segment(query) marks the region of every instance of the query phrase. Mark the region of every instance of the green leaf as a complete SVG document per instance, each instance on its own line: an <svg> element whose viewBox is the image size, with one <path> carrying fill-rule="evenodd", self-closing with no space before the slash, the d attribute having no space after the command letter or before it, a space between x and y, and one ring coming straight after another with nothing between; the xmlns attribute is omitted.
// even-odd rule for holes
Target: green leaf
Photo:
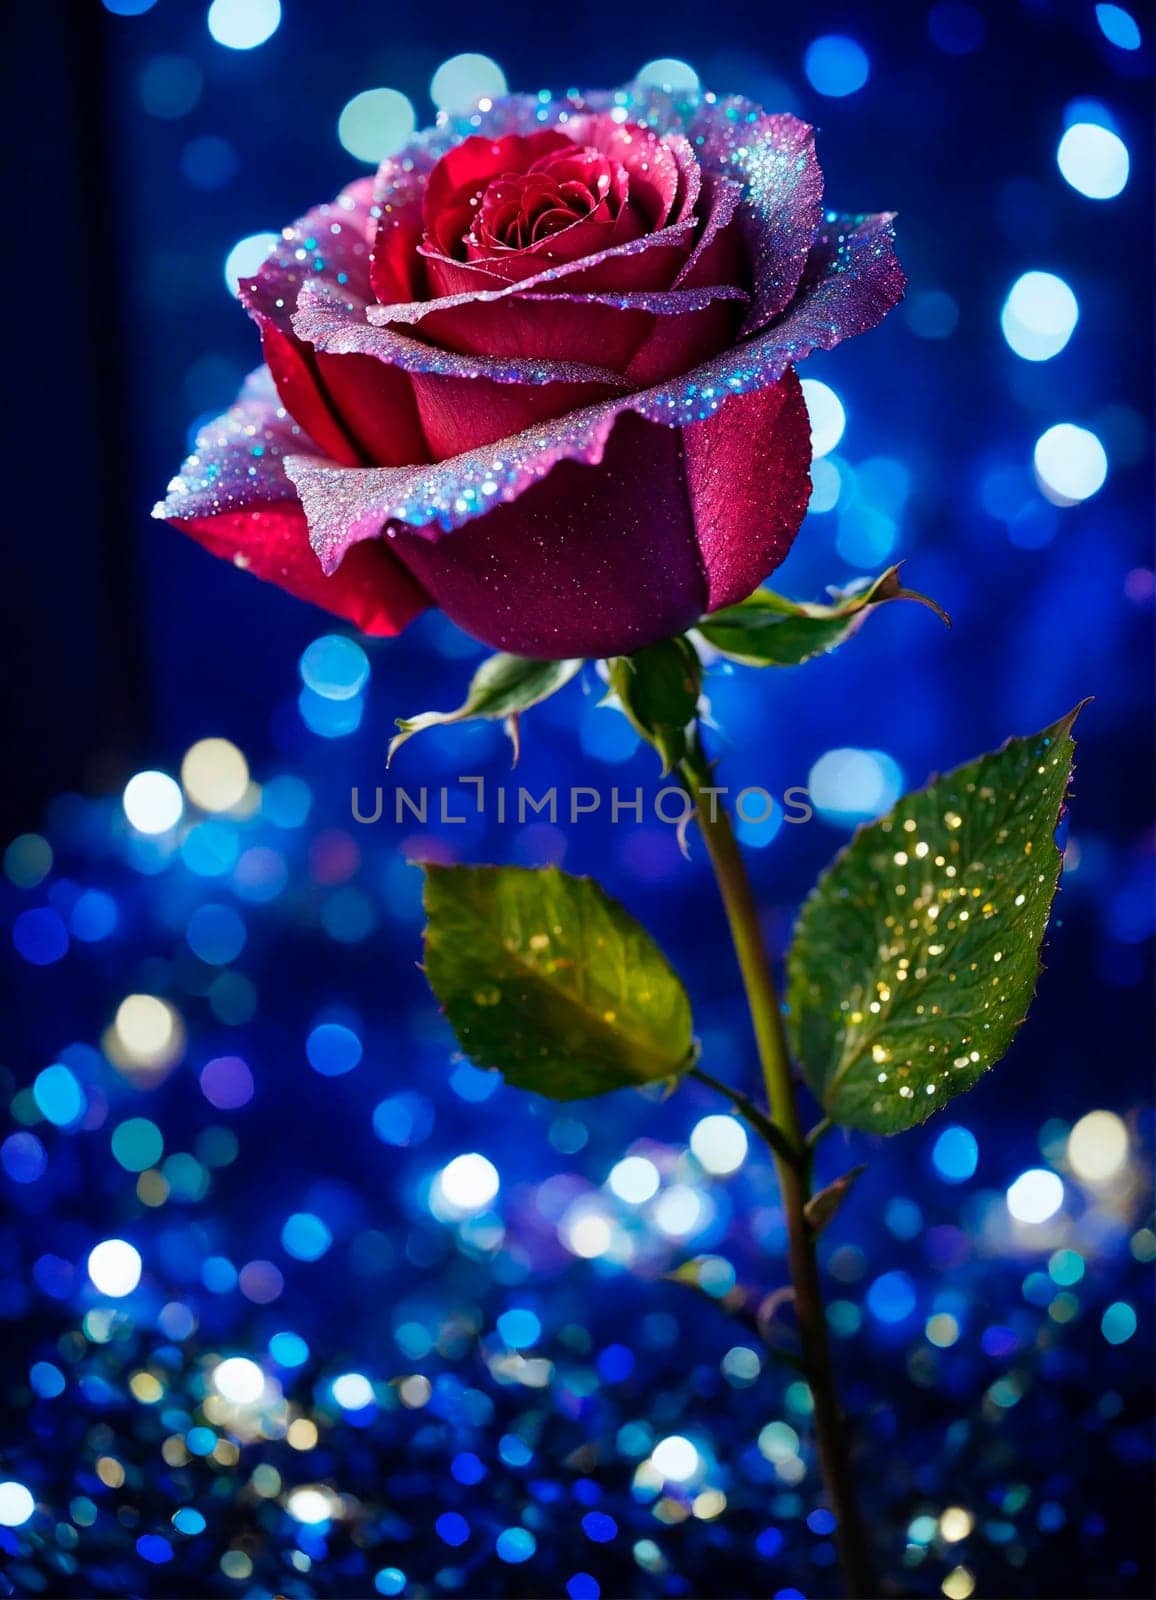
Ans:
<svg viewBox="0 0 1156 1600"><path fill-rule="evenodd" d="M865 1165L858 1165L815 1194L806 1203L803 1213L814 1235L820 1233L839 1211L850 1189L859 1177L867 1170Z"/></svg>
<svg viewBox="0 0 1156 1600"><path fill-rule="evenodd" d="M425 865L426 973L464 1052L480 1066L499 1069L511 1083L561 1101L582 1098L625 1087L650 1084L684 1073L694 1064L691 1006L680 980L646 930L594 882L550 869Z"/></svg>
<svg viewBox="0 0 1156 1600"><path fill-rule="evenodd" d="M823 876L803 908L788 959L788 1018L795 1053L809 1085L835 1123L883 1134L921 1123L1002 1058L1026 1013L1040 972L1039 954L1059 876L1062 856L1053 838L1070 779L1076 710L1036 736L1019 738L906 796L887 817L860 829Z"/></svg>
<svg viewBox="0 0 1156 1600"><path fill-rule="evenodd" d="M762 588L740 603L703 617L697 627L709 643L728 658L751 666L794 666L837 647L858 630L871 608L892 600L909 599L929 607L950 627L949 617L933 600L901 586L897 564L875 579L837 594L832 605L793 601Z"/></svg>
<svg viewBox="0 0 1156 1600"><path fill-rule="evenodd" d="M505 720L517 753L517 719L519 714L553 695L574 677L584 664L583 659L537 660L504 653L488 657L476 671L463 704L455 710L444 712L425 712L408 719L396 719L400 731L390 742L388 756L390 761L402 745L414 735L431 727L476 719Z"/></svg>
<svg viewBox="0 0 1156 1600"><path fill-rule="evenodd" d="M665 775L677 766L687 752L687 731L695 719L702 685L702 667L697 653L686 637L676 636L628 656L611 658L607 663L610 685L620 708L639 733L657 748Z"/></svg>

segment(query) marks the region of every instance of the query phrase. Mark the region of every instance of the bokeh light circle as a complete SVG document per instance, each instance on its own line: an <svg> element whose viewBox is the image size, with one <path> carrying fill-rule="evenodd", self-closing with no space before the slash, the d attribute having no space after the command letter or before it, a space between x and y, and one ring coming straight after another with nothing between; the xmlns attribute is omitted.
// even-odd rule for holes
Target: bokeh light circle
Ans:
<svg viewBox="0 0 1156 1600"><path fill-rule="evenodd" d="M110 1298L122 1298L132 1293L139 1283L143 1266L140 1255L133 1245L123 1239L111 1238L96 1245L88 1255L87 1272L92 1285L102 1294Z"/></svg>
<svg viewBox="0 0 1156 1600"><path fill-rule="evenodd" d="M1030 270L1018 278L1010 290L1001 312L1001 327L1008 346L1023 359L1036 362L1049 360L1063 350L1071 338L1079 317L1079 307L1075 294L1065 281L1052 273Z"/></svg>
<svg viewBox="0 0 1156 1600"><path fill-rule="evenodd" d="M1108 469L1107 455L1096 433L1066 421L1049 427L1037 441L1032 455L1036 479L1042 493L1055 505L1065 507L1076 505L1096 494L1106 481Z"/></svg>
<svg viewBox="0 0 1156 1600"><path fill-rule="evenodd" d="M338 139L344 149L355 158L375 166L388 157L399 153L416 130L417 122L413 105L406 96L396 89L382 87L365 90L354 96L343 108L338 119Z"/></svg>
<svg viewBox="0 0 1156 1600"><path fill-rule="evenodd" d="M701 86L698 72L689 63L677 58L656 58L645 63L636 74L636 81L641 85L676 93L696 93Z"/></svg>
<svg viewBox="0 0 1156 1600"><path fill-rule="evenodd" d="M483 54L464 52L451 57L438 67L431 80L429 92L435 106L440 110L451 114L468 112L481 100L497 100L509 92L505 75L497 62Z"/></svg>
<svg viewBox="0 0 1156 1600"><path fill-rule="evenodd" d="M804 58L804 71L813 88L819 93L832 98L844 98L857 92L865 86L870 74L870 63L866 53L858 42L846 35L832 34L816 38L807 49Z"/></svg>
<svg viewBox="0 0 1156 1600"><path fill-rule="evenodd" d="M251 50L266 42L276 31L281 21L281 0L212 0L207 16L207 26L214 41L226 48L239 51Z"/></svg>
<svg viewBox="0 0 1156 1600"><path fill-rule="evenodd" d="M1120 194L1127 184L1130 171L1130 159L1128 150L1122 139L1112 130L1096 123L1078 122L1066 129L1057 147L1057 161L1061 174L1069 185L1087 198L1098 200L1109 200Z"/></svg>

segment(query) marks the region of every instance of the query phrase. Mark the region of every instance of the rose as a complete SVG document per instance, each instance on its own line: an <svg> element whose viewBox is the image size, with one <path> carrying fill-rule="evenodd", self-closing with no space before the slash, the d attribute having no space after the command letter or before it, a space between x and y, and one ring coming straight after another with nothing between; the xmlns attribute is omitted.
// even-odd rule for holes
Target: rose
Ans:
<svg viewBox="0 0 1156 1600"><path fill-rule="evenodd" d="M209 549L376 634L394 634L430 603L488 645L548 659L625 653L682 630L705 612L742 600L785 558L809 498L809 427L794 363L876 324L903 294L888 215L849 218L822 212L822 178L807 125L736 99L680 98L638 88L555 101L514 97L473 115L462 128L443 123L293 226L239 295L261 330L265 361L226 415L206 427L157 514L185 528Z"/></svg>

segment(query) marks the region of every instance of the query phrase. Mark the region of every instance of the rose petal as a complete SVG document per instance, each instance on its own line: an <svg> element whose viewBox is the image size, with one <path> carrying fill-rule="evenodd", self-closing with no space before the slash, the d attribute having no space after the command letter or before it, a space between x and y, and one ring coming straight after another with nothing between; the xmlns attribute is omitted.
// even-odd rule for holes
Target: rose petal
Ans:
<svg viewBox="0 0 1156 1600"><path fill-rule="evenodd" d="M604 399L625 385L622 377L608 369L585 364L458 355L367 322L365 304L351 301L320 285L308 285L302 290L293 323L298 336L318 350L320 363L372 359L392 381L402 380L414 398L425 444L434 459L446 458ZM426 449L412 453L410 461L426 459ZM391 419L388 407L382 417L383 429Z"/></svg>
<svg viewBox="0 0 1156 1600"><path fill-rule="evenodd" d="M739 179L746 188L738 214L751 264L753 299L742 332L755 333L786 308L799 283L807 256L822 215L823 176L815 155L813 128L790 115L768 115L740 97L731 97L703 107L692 120L692 136L701 161L708 167Z"/></svg>
<svg viewBox="0 0 1156 1600"><path fill-rule="evenodd" d="M743 195L743 184L713 173L704 173L702 179L702 198L705 217L693 249L674 280L674 288L689 288L714 283L747 284L749 270L736 217Z"/></svg>
<svg viewBox="0 0 1156 1600"><path fill-rule="evenodd" d="M324 455L349 466L364 464L365 455L354 443L339 419L323 384L314 352L291 332L285 333L270 321L258 318L265 363L284 406L315 441Z"/></svg>
<svg viewBox="0 0 1156 1600"><path fill-rule="evenodd" d="M706 285L689 289L627 293L595 293L502 291L367 308L366 317L373 326L421 326L422 336L460 353L496 356L506 355L553 362L578 362L595 349L603 366L619 373L626 368L659 319L681 319L721 301L746 302L745 292L729 285ZM682 364L682 371L704 359L720 346L713 344ZM727 311L724 320L729 328L736 319Z"/></svg>
<svg viewBox="0 0 1156 1600"><path fill-rule="evenodd" d="M165 499L154 508L154 516L165 518L208 517L295 498L292 482L285 473L285 459L291 455L318 455L316 444L283 407L267 369L261 367L248 376L236 401L226 412L198 429L194 449L169 485Z"/></svg>
<svg viewBox="0 0 1156 1600"><path fill-rule="evenodd" d="M890 214L858 219L838 219L821 230L797 301L775 326L681 377L588 409L426 468L350 469L294 456L285 466L306 507L313 542L326 570L335 570L345 551L360 540L377 537L390 519L436 532L458 528L504 501L514 499L564 460L597 462L617 414L630 409L655 422L678 428L713 417L732 396L770 387L793 364L815 349L826 349L875 325L902 296L904 277L893 252Z"/></svg>
<svg viewBox="0 0 1156 1600"><path fill-rule="evenodd" d="M249 378L236 405L197 434L196 449L153 513L188 532L212 553L342 617L370 634L395 634L431 602L384 542L360 544L332 577L324 574L311 548L304 512L284 471L285 452L313 449L313 443L283 409L267 372L263 368Z"/></svg>
<svg viewBox="0 0 1156 1600"><path fill-rule="evenodd" d="M360 354L410 373L430 373L462 379L486 378L493 382L521 386L536 386L558 383L607 383L619 388L622 378L603 367L585 363L554 364L535 359L464 356L411 338L368 320L366 304L340 295L322 285L309 284L303 289L293 322L297 336L320 352L336 355Z"/></svg>
<svg viewBox="0 0 1156 1600"><path fill-rule="evenodd" d="M652 129L635 121L621 122L604 113L575 117L568 126L575 142L597 149L625 169L629 177L631 202L642 212L648 231L655 232L676 216L676 200L682 204L681 216L689 215L697 198L698 164L686 139L666 140Z"/></svg>
<svg viewBox="0 0 1156 1600"><path fill-rule="evenodd" d="M417 166L407 166L399 159L389 158L379 170L374 185L375 208L378 213L369 266L372 294L383 304L420 298L426 291L424 263L417 250L424 230L423 207L427 170Z"/></svg>
<svg viewBox="0 0 1156 1600"><path fill-rule="evenodd" d="M486 518L435 542L408 528L391 529L390 546L453 621L492 647L541 658L592 657L638 648L684 629L702 613L706 591L680 464L679 434L626 413L611 430L597 472L567 460L511 503L497 506Z"/></svg>
<svg viewBox="0 0 1156 1600"><path fill-rule="evenodd" d="M534 270L516 279L513 267L505 278L496 271L494 259L468 262L453 260L423 244L421 248L431 289L437 298L506 288L511 293L533 289L548 291L552 284L564 281L566 289L598 292L620 290L628 292L669 288L688 256L695 223L693 218L686 218L654 233L600 248L588 256L543 267L539 257L532 257Z"/></svg>
<svg viewBox="0 0 1156 1600"><path fill-rule="evenodd" d="M522 134L509 132L494 136L471 135L447 150L431 171L426 187L425 220L427 231L433 231L439 218L453 198L461 191L479 192L490 180L507 172L526 172L535 161L553 151L566 148L574 142L569 135L553 127L540 127Z"/></svg>
<svg viewBox="0 0 1156 1600"><path fill-rule="evenodd" d="M370 293L369 272L370 242L377 228L373 210L373 179L364 178L347 187L333 202L318 206L283 231L280 240L252 278L240 281L239 299L253 315L271 322L286 334L292 333L291 320L301 286L308 280L321 282L365 299Z"/></svg>
<svg viewBox="0 0 1156 1600"><path fill-rule="evenodd" d="M315 208L282 232L281 239L253 278L240 281L238 296L261 329L264 357L285 406L330 457L351 463L379 457L359 439L351 437L335 397L327 393L323 375L313 354L301 345L292 328L292 316L302 284L310 278L363 293L369 292L369 241L374 229L372 180L362 178L345 190L335 201Z"/></svg>
<svg viewBox="0 0 1156 1600"><path fill-rule="evenodd" d="M737 300L746 296L720 296L704 305L680 315L656 317L651 330L634 355L625 371L631 384L645 388L692 370L732 344L740 319Z"/></svg>
<svg viewBox="0 0 1156 1600"><path fill-rule="evenodd" d="M349 549L362 540L379 538L387 521L399 521L432 538L461 526L522 494L565 459L597 464L619 411L628 404L624 401L592 407L494 445L472 450L443 463L397 469L346 469L303 453L286 461L286 472L298 491L308 517L312 544L325 572L335 571Z"/></svg>
<svg viewBox="0 0 1156 1600"><path fill-rule="evenodd" d="M730 399L716 416L683 429L686 480L708 584L707 611L733 604L749 595L786 557L802 520L810 494L810 423L799 380L792 369L774 386Z"/></svg>

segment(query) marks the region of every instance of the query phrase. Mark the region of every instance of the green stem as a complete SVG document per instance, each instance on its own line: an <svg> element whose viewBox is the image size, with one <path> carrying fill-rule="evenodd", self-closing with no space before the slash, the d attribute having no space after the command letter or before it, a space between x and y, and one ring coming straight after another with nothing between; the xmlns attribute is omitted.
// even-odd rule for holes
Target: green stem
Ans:
<svg viewBox="0 0 1156 1600"><path fill-rule="evenodd" d="M711 789L712 770L695 736L680 773L691 796L721 894L748 1001L774 1127L782 1141L770 1140L788 1226L788 1252L804 1365L813 1400L815 1432L824 1481L837 1524L836 1538L847 1595L863 1600L878 1593L859 1506L836 1385L813 1232L804 1213L810 1194L809 1161L791 1161L779 1146L798 1152L806 1149L792 1077L789 1047L751 883L727 812Z"/></svg>

